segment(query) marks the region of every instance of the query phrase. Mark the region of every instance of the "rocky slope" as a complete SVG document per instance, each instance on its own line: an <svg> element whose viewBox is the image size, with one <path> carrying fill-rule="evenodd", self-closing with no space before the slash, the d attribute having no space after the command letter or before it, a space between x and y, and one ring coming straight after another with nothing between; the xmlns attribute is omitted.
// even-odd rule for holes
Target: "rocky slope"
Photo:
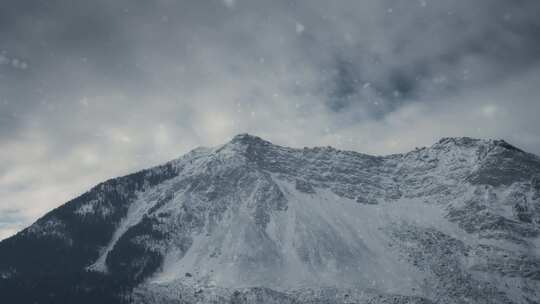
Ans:
<svg viewBox="0 0 540 304"><path fill-rule="evenodd" d="M257 137L244 134L217 148L200 148L164 165L102 183L81 196L54 210L15 236L0 243L0 293L17 303L109 302L156 303L540 303L540 158L520 150L503 141L462 138L446 138L429 147L402 154L379 157L328 148L293 149L274 145Z"/></svg>

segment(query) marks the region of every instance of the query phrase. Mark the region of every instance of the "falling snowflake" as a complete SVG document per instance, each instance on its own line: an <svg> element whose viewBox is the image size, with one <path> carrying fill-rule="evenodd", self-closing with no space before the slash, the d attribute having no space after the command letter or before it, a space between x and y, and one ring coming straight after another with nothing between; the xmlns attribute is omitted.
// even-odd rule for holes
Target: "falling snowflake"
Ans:
<svg viewBox="0 0 540 304"><path fill-rule="evenodd" d="M296 33L298 34L302 34L304 32L305 28L306 27L302 24L298 22L296 22L296 27L295 25Z"/></svg>
<svg viewBox="0 0 540 304"><path fill-rule="evenodd" d="M236 4L236 0L223 0L224 5L229 8L233 8Z"/></svg>

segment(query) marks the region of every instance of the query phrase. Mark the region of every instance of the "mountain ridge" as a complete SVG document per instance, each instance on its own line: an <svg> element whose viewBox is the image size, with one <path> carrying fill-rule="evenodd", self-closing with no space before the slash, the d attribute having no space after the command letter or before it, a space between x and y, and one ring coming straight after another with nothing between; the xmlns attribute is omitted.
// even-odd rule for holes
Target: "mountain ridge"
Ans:
<svg viewBox="0 0 540 304"><path fill-rule="evenodd" d="M255 297L261 304L279 300L305 303L312 301L384 303L391 301L402 303L461 303L473 299L475 303L534 303L540 279L539 239L540 205L540 159L501 140L483 140L468 138L444 138L430 147L386 156L375 156L325 147L296 149L279 146L249 134L241 134L217 148L198 148L165 164L101 183L87 192L42 217L27 229L0 243L0 290L22 303L59 299L106 299L111 302L157 303L232 302ZM37 284L43 293L20 301L21 292ZM497 279L478 278L477 272ZM42 283L52 279L59 287ZM30 248L40 248L40 255Z"/></svg>

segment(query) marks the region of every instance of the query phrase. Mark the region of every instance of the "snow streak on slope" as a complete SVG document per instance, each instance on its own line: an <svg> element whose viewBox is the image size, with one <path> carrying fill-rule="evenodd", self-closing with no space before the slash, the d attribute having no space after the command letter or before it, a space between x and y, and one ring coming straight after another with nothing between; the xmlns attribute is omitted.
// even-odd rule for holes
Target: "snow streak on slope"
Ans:
<svg viewBox="0 0 540 304"><path fill-rule="evenodd" d="M151 192L143 192L138 194L138 198L132 204L129 208L126 216L120 223L114 233L112 238L109 243L102 251L99 257L95 263L87 267L88 270L102 272L108 272L106 261L108 254L111 252L118 241L130 228L141 222L142 218L146 215L149 209L154 206L157 200L156 196L159 195L159 188Z"/></svg>
<svg viewBox="0 0 540 304"><path fill-rule="evenodd" d="M87 267L89 271L108 272L106 263L107 257L121 237L131 228L140 223L144 216L148 214L149 210L153 207L168 194L171 190L175 180L164 183L153 188L145 189L141 192L137 193L137 198L129 207L126 217L120 222L107 246L101 250L99 258L91 265ZM185 172L190 172L197 169L205 160L201 161L202 157L213 151L207 148L199 148L192 151L174 162L178 166ZM185 176L181 174L178 180Z"/></svg>

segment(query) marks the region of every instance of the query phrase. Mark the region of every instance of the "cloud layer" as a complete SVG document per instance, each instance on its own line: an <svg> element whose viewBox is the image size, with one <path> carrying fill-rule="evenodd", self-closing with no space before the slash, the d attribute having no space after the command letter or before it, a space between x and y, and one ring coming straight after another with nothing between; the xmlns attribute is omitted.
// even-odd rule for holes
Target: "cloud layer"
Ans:
<svg viewBox="0 0 540 304"><path fill-rule="evenodd" d="M536 113L540 113L540 18L540 3L535 0L442 0L284 1L213 0L197 1L154 0L150 1L50 1L6 0L0 13L0 232L0 239L27 225L41 215L104 179L163 162L178 156L199 145L217 145L242 132L253 133L280 144L296 146L328 145L377 154L404 152L417 146L429 145L443 136L467 136L505 139L529 151L540 154L540 129Z"/></svg>

